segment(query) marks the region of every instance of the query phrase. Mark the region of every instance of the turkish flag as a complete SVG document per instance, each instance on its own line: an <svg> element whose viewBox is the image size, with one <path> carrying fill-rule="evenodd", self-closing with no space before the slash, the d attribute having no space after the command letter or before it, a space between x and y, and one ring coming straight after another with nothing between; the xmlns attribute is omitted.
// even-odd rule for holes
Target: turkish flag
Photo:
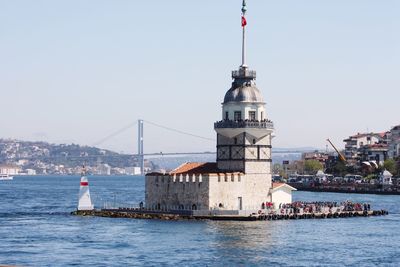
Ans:
<svg viewBox="0 0 400 267"><path fill-rule="evenodd" d="M247 24L246 18L243 16L242 15L241 23L242 27L245 27Z"/></svg>

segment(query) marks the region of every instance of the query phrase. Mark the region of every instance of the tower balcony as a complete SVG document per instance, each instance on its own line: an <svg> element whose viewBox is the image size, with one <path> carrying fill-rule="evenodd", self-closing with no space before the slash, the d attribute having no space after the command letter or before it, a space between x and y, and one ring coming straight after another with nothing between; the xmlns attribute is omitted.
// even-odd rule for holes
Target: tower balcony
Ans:
<svg viewBox="0 0 400 267"><path fill-rule="evenodd" d="M247 69L248 68L239 68L241 69L232 71L232 78L235 79L244 79L242 78L251 79L256 79L256 71Z"/></svg>
<svg viewBox="0 0 400 267"><path fill-rule="evenodd" d="M269 120L257 121L247 121L249 120L241 121L223 120L214 123L214 128L216 132L224 136L231 138L245 132L257 138L260 138L272 133L274 130L274 126L273 122Z"/></svg>

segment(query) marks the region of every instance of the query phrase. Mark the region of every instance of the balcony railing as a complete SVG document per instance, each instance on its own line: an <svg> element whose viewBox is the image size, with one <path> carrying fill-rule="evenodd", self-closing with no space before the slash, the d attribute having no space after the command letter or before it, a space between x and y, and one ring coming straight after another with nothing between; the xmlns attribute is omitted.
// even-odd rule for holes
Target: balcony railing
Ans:
<svg viewBox="0 0 400 267"><path fill-rule="evenodd" d="M248 120L243 121L239 121L223 120L224 121L219 121L214 123L214 128L256 128L271 129L275 128L273 122L268 120L264 121L246 121Z"/></svg>
<svg viewBox="0 0 400 267"><path fill-rule="evenodd" d="M238 70L232 71L232 78L236 79L237 78L248 78L255 79L256 77L256 71L252 70L244 69L240 69Z"/></svg>

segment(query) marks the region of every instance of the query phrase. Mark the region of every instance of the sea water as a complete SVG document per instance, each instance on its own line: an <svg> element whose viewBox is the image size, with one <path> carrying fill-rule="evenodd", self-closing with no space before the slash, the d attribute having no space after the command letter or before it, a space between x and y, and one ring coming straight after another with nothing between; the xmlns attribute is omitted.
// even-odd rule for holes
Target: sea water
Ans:
<svg viewBox="0 0 400 267"><path fill-rule="evenodd" d="M76 209L80 177L34 176L36 177L15 177L13 181L0 181L0 264L26 266L220 266L400 266L400 196L365 195L328 193L294 192L294 200L315 201L341 201L348 200L371 203L373 209L387 209L391 214L381 217L275 221L236 222L208 221L167 221L73 216L69 213ZM89 177L90 191L95 205L100 208L103 204L121 206L135 205L144 200L144 177Z"/></svg>

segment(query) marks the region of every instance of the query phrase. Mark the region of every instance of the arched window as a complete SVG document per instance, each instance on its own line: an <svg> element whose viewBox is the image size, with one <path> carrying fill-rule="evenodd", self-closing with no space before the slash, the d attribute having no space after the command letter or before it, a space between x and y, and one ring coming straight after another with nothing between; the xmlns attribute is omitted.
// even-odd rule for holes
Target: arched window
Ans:
<svg viewBox="0 0 400 267"><path fill-rule="evenodd" d="M223 204L221 203L219 203L219 208L223 208Z"/></svg>
<svg viewBox="0 0 400 267"><path fill-rule="evenodd" d="M192 206L192 210L197 210L197 208L196 204L193 204Z"/></svg>

